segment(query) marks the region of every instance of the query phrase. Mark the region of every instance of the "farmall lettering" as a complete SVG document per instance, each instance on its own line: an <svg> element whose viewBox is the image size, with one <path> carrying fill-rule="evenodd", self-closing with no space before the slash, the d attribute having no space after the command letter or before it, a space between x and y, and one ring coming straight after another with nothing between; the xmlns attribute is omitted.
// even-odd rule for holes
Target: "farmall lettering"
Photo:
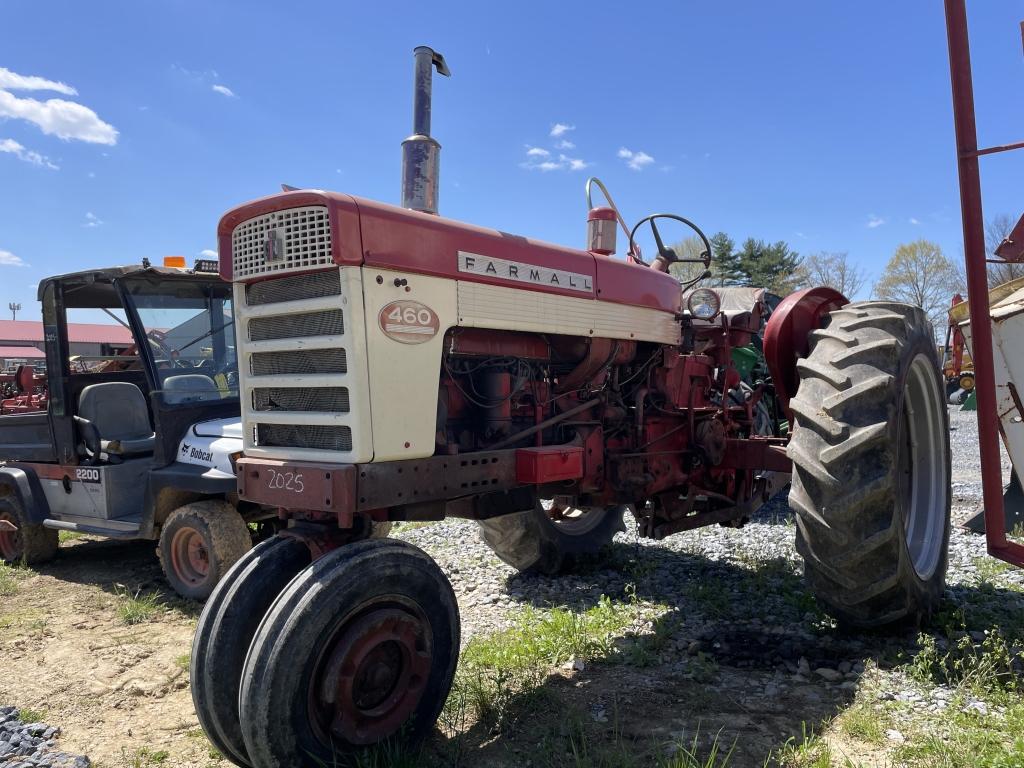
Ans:
<svg viewBox="0 0 1024 768"><path fill-rule="evenodd" d="M404 344L419 344L427 342L437 334L440 324L437 314L429 307L416 301L400 300L389 303L382 308L378 317L379 325L387 337Z"/></svg>
<svg viewBox="0 0 1024 768"><path fill-rule="evenodd" d="M593 293L592 278L587 275L561 270L547 268L532 264L489 257L474 253L458 251L458 271L517 282L554 287L588 293Z"/></svg>

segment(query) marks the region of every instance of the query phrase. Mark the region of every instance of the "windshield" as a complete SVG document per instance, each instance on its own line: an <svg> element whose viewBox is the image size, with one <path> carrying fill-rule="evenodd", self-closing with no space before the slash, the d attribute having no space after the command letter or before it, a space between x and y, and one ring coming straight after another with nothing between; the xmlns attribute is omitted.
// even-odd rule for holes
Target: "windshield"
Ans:
<svg viewBox="0 0 1024 768"><path fill-rule="evenodd" d="M230 285L213 281L195 281L162 280L158 282L142 279L125 280L128 295L144 327L148 344L148 354L153 360L164 402L169 404L212 401L238 396L237 381L237 367Z"/></svg>

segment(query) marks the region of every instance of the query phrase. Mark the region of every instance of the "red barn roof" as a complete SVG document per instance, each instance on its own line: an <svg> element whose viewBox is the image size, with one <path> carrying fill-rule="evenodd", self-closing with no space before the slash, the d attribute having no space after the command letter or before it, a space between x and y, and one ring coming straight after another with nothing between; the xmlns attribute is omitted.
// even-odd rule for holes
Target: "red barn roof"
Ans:
<svg viewBox="0 0 1024 768"><path fill-rule="evenodd" d="M45 357L44 352L33 346L0 346L0 359L41 359Z"/></svg>
<svg viewBox="0 0 1024 768"><path fill-rule="evenodd" d="M69 341L73 343L105 343L126 345L134 343L129 329L117 324L81 323L68 323ZM0 343L19 342L42 343L44 339L42 322L38 321L0 320Z"/></svg>

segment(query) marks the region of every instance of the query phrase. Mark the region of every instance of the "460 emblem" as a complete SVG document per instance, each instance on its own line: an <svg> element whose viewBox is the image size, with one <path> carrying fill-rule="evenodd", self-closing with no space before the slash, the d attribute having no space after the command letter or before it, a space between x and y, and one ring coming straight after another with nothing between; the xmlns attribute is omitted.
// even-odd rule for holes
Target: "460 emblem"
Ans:
<svg viewBox="0 0 1024 768"><path fill-rule="evenodd" d="M383 332L390 338L405 344L419 344L428 341L437 334L440 324L439 318L433 310L421 303L409 300L398 300L385 305L379 313L378 322Z"/></svg>

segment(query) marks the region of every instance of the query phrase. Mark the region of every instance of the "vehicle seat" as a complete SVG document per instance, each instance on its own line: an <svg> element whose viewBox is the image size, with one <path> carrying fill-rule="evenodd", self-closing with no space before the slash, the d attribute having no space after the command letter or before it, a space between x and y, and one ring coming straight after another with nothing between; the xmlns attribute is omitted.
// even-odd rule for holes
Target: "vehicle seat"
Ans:
<svg viewBox="0 0 1024 768"><path fill-rule="evenodd" d="M126 382L104 382L87 386L80 392L77 415L90 423L98 432L101 450L105 453L124 457L149 453L154 450L155 436L150 424L145 397L138 386Z"/></svg>
<svg viewBox="0 0 1024 768"><path fill-rule="evenodd" d="M202 402L221 399L221 394L214 380L208 376L200 374L183 374L166 378L163 383L164 402L171 405L192 402Z"/></svg>

